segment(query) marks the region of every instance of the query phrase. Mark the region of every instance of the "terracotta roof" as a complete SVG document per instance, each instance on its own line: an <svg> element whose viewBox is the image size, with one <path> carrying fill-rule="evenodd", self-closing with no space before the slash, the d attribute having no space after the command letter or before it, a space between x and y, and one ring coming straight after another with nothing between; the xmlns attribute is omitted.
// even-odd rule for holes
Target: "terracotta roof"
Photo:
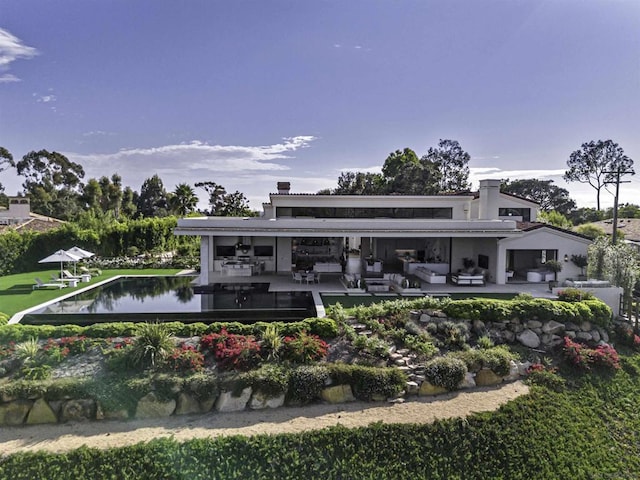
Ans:
<svg viewBox="0 0 640 480"><path fill-rule="evenodd" d="M625 240L635 241L636 242L640 241L640 219L634 218L619 218L617 228L621 232L623 232ZM591 223L603 229L607 235L612 235L613 231L613 219L607 219Z"/></svg>
<svg viewBox="0 0 640 480"><path fill-rule="evenodd" d="M0 234L8 231L27 232L29 231L34 232L43 232L60 227L66 223L65 221L33 213L30 213L30 219L17 225L0 225Z"/></svg>

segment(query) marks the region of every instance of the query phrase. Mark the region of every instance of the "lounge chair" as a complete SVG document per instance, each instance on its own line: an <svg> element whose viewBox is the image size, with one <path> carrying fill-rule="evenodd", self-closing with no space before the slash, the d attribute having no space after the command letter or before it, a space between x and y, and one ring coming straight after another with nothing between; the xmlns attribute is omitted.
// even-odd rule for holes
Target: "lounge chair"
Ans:
<svg viewBox="0 0 640 480"><path fill-rule="evenodd" d="M96 268L92 268L90 269L84 266L79 266L79 271L84 274L88 274L92 276L92 277L99 276L102 274L101 270Z"/></svg>
<svg viewBox="0 0 640 480"><path fill-rule="evenodd" d="M67 270L62 270L63 276L60 280L69 279L81 280L81 276L76 276L72 274L71 273L71 272Z"/></svg>
<svg viewBox="0 0 640 480"><path fill-rule="evenodd" d="M66 287L66 283L62 282L57 281L57 282L44 283L40 278L36 277L35 280L36 284L32 287L33 290L41 288L55 287L61 289Z"/></svg>

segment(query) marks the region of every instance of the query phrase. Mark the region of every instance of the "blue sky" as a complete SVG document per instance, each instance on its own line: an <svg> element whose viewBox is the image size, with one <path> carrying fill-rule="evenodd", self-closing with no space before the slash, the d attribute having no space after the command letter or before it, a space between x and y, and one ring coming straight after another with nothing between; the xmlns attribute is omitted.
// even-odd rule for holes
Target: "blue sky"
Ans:
<svg viewBox="0 0 640 480"><path fill-rule="evenodd" d="M335 185L341 170L379 170L390 151L410 147L421 156L441 138L456 139L471 156L472 178L551 178L568 189L581 206L595 206L595 190L578 184L565 185L560 179L570 153L586 141L611 138L635 161L639 176L622 187L621 201L640 203L640 1L501 0L273 1L46 0L0 0L0 143L18 159L31 150L57 150L85 167L86 179L119 172L125 184L139 191L142 181L157 172L169 191L182 182L212 181L243 192L257 209L280 180L290 180L293 192L312 192ZM0 173L7 194L16 194L22 182L11 170ZM603 193L603 205L612 205L612 196Z"/></svg>

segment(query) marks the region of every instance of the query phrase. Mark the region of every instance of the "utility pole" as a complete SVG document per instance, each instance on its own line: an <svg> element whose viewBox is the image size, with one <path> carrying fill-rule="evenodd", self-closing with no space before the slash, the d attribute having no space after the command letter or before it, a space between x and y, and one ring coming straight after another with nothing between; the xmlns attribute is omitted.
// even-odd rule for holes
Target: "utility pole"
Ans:
<svg viewBox="0 0 640 480"><path fill-rule="evenodd" d="M619 189L620 183L630 183L630 181L621 181L620 178L621 175L632 174L636 173L633 170L629 171L621 171L621 165L619 164L616 171L602 172L608 174L615 174L616 176L615 182L612 181L604 183L616 183L616 190L614 200L613 222L612 227L612 245L615 245L617 240L617 231L618 213L618 209Z"/></svg>

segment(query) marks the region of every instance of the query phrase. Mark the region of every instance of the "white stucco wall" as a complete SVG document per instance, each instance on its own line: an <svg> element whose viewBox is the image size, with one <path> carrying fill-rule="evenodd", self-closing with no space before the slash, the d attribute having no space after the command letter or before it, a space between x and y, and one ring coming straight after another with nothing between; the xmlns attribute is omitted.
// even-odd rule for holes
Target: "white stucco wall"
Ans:
<svg viewBox="0 0 640 480"><path fill-rule="evenodd" d="M571 256L575 254L587 255L587 249L591 241L571 234L544 227L537 230L527 232L520 238L511 238L498 241L499 258L506 260L507 250L513 249L518 250L557 250L558 254L558 260L563 263L563 270L557 274L558 281L562 281L568 278L575 278L581 273L580 268L574 265L570 260ZM504 267L502 270L498 269L497 275L505 277ZM570 261L564 262L565 254Z"/></svg>

